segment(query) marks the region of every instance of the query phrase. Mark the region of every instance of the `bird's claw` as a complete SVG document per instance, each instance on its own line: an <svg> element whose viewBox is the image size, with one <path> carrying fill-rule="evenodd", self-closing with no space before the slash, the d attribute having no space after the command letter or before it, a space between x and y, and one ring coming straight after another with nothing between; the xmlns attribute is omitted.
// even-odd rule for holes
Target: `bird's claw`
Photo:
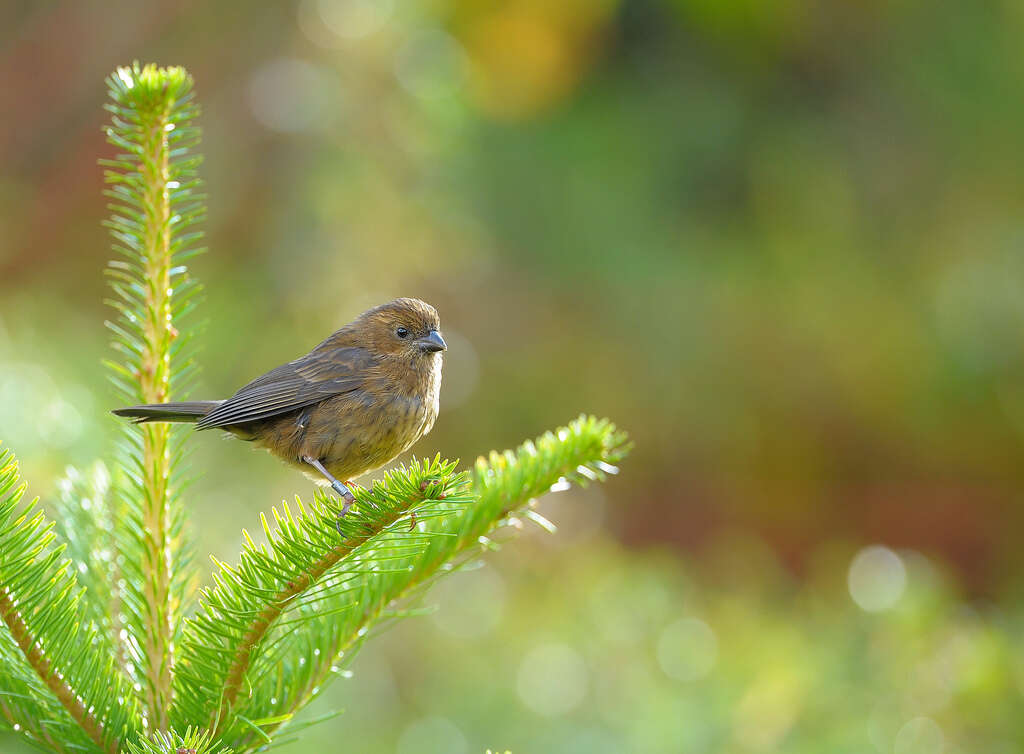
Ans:
<svg viewBox="0 0 1024 754"><path fill-rule="evenodd" d="M345 484L335 479L330 485L341 497L343 501L342 507L337 516L336 527L340 536L344 536L341 530L340 524L341 520L347 513L352 505L356 502L354 496L349 488Z"/></svg>

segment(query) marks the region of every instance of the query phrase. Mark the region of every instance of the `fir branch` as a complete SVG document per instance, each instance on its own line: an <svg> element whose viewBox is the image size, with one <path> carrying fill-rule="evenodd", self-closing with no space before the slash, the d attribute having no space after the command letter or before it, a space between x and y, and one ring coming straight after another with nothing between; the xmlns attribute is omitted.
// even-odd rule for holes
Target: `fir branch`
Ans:
<svg viewBox="0 0 1024 754"><path fill-rule="evenodd" d="M194 367L175 326L175 318L186 313L198 288L179 261L199 250L191 248L202 234L189 228L202 218L204 209L196 171L200 158L192 153L200 136L191 123L196 116L191 77L182 69L135 65L117 70L108 80L112 125L106 130L109 142L124 151L105 163L111 214L108 223L116 250L123 258L109 265L108 276L115 298L110 301L119 314L116 321L106 323L115 336L113 347L125 357L123 363L109 363L113 382L127 401L160 404L182 389ZM168 424L144 424L121 445L127 473L118 486L121 491L117 548L125 576L124 599L129 637L124 650L139 669L149 724L155 731L167 731L173 688L174 647L187 595L189 548L183 540L184 523L172 471L180 452Z"/></svg>
<svg viewBox="0 0 1024 754"><path fill-rule="evenodd" d="M117 586L121 579L121 571L115 548L114 523L111 505L110 474L103 462L97 461L86 472L69 466L59 483L55 514L62 540L67 543L69 557L79 568L78 581L84 587L89 598L82 601L84 611L100 628L125 675L129 672L120 637L122 609L120 591Z"/></svg>
<svg viewBox="0 0 1024 754"><path fill-rule="evenodd" d="M187 622L178 674L178 705L176 720L201 722L219 734L238 726L248 730L267 724L259 705L243 704L257 721L236 714L241 690L251 684L256 660L264 660L268 651L286 649L295 624L314 602L318 603L345 582L341 574L369 566L366 556L391 546L396 539L406 548L410 546L404 531L411 516L429 517L469 502L465 492L466 475L455 473L455 464L436 459L386 474L384 483L377 482L369 489L356 489L357 505L339 522L336 499L318 494L308 508L298 500L298 515L294 515L286 503L282 512L272 510L277 528L272 530L264 515L260 517L269 544L259 548L244 531L246 542L238 568L220 563L215 587L204 592L199 613Z"/></svg>
<svg viewBox="0 0 1024 754"><path fill-rule="evenodd" d="M29 665L33 668L50 691L55 695L62 705L96 745L111 754L117 754L117 742L108 742L102 724L85 706L74 690L54 667L50 659L44 655L14 603L6 593L0 593L0 619L4 622Z"/></svg>
<svg viewBox="0 0 1024 754"><path fill-rule="evenodd" d="M213 736L208 732L193 728L188 728L183 736L172 730L165 733L157 733L150 737L127 743L127 754L232 754L231 750L225 747L218 747L213 740Z"/></svg>
<svg viewBox="0 0 1024 754"><path fill-rule="evenodd" d="M567 489L569 483L586 484L618 470L614 466L630 449L626 436L607 421L583 416L566 426L520 446L515 452L491 453L488 460L478 459L471 484L476 503L445 511L446 515L418 521L418 535L425 537L425 546L392 560L388 569L353 573L342 588L321 601L305 620L290 627L289 644L306 650L283 657L276 655L263 667L274 672L253 673L249 702L237 713L273 715L276 723L224 739L238 751L246 751L292 720L293 714L314 699L340 670L338 660L349 661L374 626L395 615L395 607L421 593L426 586L494 544L489 539L493 532L529 509L534 498L551 490Z"/></svg>
<svg viewBox="0 0 1024 754"><path fill-rule="evenodd" d="M95 745L72 718L31 666L26 663L20 649L9 632L0 630L0 728L23 736L29 743L43 750L60 754L68 751L70 746L93 750Z"/></svg>
<svg viewBox="0 0 1024 754"><path fill-rule="evenodd" d="M87 620L80 602L81 592L69 560L63 559L64 546L53 547L53 523L47 523L41 512L34 511L36 500L22 508L18 507L26 486L19 484L16 460L8 449L0 452L0 619L8 630L13 647L5 641L0 647L5 675L14 676L14 689L5 682L2 693L15 694L20 686L36 704L46 704L49 698L61 711L53 722L71 749L77 737L59 718L68 715L83 732L89 750L117 753L120 739L139 728L140 720L126 683L108 652L99 651L102 643L96 624ZM33 727L37 738L49 738L43 730L45 717L23 717L18 721ZM33 684L9 665L26 665L42 683ZM12 649L16 647L18 658L14 660Z"/></svg>

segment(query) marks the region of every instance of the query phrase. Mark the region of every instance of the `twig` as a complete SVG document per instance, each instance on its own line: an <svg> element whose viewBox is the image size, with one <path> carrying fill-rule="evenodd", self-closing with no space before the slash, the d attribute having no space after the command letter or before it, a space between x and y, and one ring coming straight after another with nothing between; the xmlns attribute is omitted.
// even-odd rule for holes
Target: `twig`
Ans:
<svg viewBox="0 0 1024 754"><path fill-rule="evenodd" d="M117 754L119 747L118 742L106 742L102 724L84 705L80 697L52 667L49 659L44 656L40 648L33 640L29 630L22 617L6 592L0 592L0 617L9 629L16 643L29 664L53 693L62 705L96 745L109 754Z"/></svg>

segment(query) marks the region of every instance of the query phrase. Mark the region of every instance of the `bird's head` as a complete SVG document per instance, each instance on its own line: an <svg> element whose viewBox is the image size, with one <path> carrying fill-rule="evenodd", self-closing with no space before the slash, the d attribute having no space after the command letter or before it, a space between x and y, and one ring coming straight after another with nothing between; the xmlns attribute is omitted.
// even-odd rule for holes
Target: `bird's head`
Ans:
<svg viewBox="0 0 1024 754"><path fill-rule="evenodd" d="M440 359L447 346L440 332L440 322L436 310L428 304L416 298L399 298L363 313L353 324L357 326L357 330L366 340L365 345L379 356L405 360L410 363L429 362Z"/></svg>

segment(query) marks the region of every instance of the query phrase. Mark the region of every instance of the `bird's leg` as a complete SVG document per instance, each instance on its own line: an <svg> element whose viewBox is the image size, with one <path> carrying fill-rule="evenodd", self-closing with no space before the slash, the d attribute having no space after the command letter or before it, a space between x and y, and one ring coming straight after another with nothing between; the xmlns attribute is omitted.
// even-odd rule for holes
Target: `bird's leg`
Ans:
<svg viewBox="0 0 1024 754"><path fill-rule="evenodd" d="M355 499L351 491L346 485L334 477L323 465L319 460L310 456L303 456L301 460L306 463L312 466L318 471L330 482L331 486L343 499L343 506L338 516L339 520L345 516L351 505L355 503Z"/></svg>

